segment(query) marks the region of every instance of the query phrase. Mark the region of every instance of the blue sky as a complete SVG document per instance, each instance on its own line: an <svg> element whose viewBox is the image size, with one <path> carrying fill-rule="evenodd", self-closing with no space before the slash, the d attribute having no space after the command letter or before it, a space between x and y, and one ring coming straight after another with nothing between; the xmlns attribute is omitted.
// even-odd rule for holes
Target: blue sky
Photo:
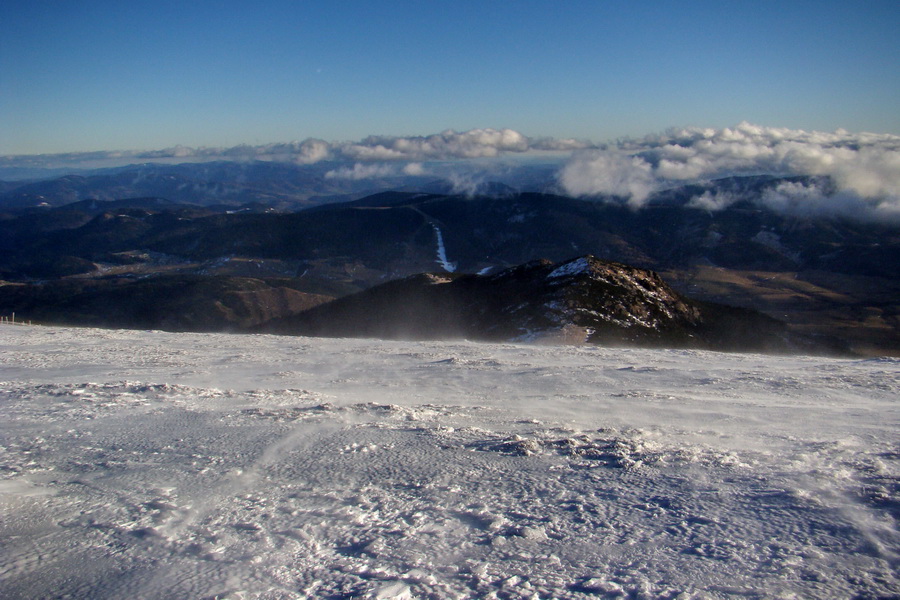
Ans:
<svg viewBox="0 0 900 600"><path fill-rule="evenodd" d="M175 146L231 146L307 139L358 140L370 134L406 136L478 128L510 128L528 135L601 141L662 131L671 126L727 127L746 121L766 126L825 131L840 129L900 134L900 6L895 2L490 2L297 2L127 2L36 0L0 3L0 155L108 150L150 150Z"/></svg>

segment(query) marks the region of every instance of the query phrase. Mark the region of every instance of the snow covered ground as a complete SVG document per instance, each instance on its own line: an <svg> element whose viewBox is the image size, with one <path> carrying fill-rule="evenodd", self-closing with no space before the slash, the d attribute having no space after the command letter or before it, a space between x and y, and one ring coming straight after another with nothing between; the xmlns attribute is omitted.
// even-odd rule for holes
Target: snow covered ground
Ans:
<svg viewBox="0 0 900 600"><path fill-rule="evenodd" d="M900 487L900 360L841 360L700 352L454 343L421 343L4 326L0 330L0 593L3 598L281 599L296 598L881 598L900 596Z"/></svg>

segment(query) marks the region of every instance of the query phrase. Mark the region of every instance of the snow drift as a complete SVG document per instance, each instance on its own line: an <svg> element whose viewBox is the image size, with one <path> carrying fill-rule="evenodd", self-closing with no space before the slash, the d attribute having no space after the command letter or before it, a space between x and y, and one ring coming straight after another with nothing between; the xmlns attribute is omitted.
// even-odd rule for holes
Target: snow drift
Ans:
<svg viewBox="0 0 900 600"><path fill-rule="evenodd" d="M898 489L900 362L891 359L847 360L669 351L458 343L418 343L5 326L0 332L0 584L5 598L427 598L880 598L898 595Z"/></svg>

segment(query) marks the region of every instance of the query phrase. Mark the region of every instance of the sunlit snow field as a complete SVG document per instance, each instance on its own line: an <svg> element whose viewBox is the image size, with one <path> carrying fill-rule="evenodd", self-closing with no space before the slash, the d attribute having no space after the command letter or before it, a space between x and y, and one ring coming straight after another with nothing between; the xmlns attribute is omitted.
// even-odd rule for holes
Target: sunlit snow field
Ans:
<svg viewBox="0 0 900 600"><path fill-rule="evenodd" d="M900 595L900 485L900 360L846 360L703 352L457 343L422 343L5 326L0 330L0 594L4 598L178 599L245 598L874 598Z"/></svg>

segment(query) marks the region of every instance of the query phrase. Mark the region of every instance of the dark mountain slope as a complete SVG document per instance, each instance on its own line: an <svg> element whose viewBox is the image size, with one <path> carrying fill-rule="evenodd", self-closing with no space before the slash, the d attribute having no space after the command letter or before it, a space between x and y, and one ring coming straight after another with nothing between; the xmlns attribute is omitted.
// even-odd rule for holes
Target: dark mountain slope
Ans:
<svg viewBox="0 0 900 600"><path fill-rule="evenodd" d="M121 278L67 279L35 284L0 284L0 306L4 306L4 314L14 312L27 319L48 323L84 326L115 327L180 331L237 331L275 319L300 312L333 299L326 296L304 293L290 287L293 281L263 280L236 277L164 276L135 280Z"/></svg>
<svg viewBox="0 0 900 600"><path fill-rule="evenodd" d="M705 191L757 194L783 180L775 178L735 178L669 190L639 211L612 202L588 201L547 194L525 193L502 198L388 192L341 204L332 204L294 213L238 212L166 204L153 199L114 203L86 202L64 207L0 213L0 279L25 282L78 274L152 275L156 272L259 277L302 277L305 291L341 295L414 274L442 269L463 273L493 272L540 258L558 262L571 256L587 254L665 273L668 280L694 297L761 310L815 332L836 332L877 348L900 348L900 226L832 218L782 215L746 199L714 212L688 206L692 198Z"/></svg>
<svg viewBox="0 0 900 600"><path fill-rule="evenodd" d="M613 345L681 347L750 351L783 351L813 348L810 344L792 336L783 323L749 310L692 301L676 293L653 272L588 256L561 263L537 261L486 276L466 275L454 277L426 273L381 285L260 327L261 331L322 336L418 339L464 338L491 341L513 340L528 341L540 339Z"/></svg>
<svg viewBox="0 0 900 600"><path fill-rule="evenodd" d="M690 193L670 191L666 197L638 211L615 203L589 201L548 194L524 193L503 198L450 196L385 192L351 203L321 207L297 215L324 214L349 208L365 208L392 211L408 208L420 213L429 223L440 227L449 257L462 271L475 272L487 266L509 266L544 257L559 261L579 252L653 269L675 268L701 264L736 269L802 270L815 269L900 278L900 226L859 222L839 218L786 216L744 201L716 212L685 206ZM740 180L722 182L726 190L739 186ZM755 187L780 180L764 178L754 181Z"/></svg>
<svg viewBox="0 0 900 600"><path fill-rule="evenodd" d="M108 254L142 249L195 260L231 256L300 260L334 259L360 261L392 278L432 269L438 253L438 230L448 258L460 271L477 272L488 267L507 267L543 257L558 261L579 252L657 270L709 265L742 270L796 271L813 269L858 275L900 278L900 227L835 219L786 217L761 208L737 205L715 212L667 204L655 205L636 211L622 206L530 192L500 199L396 193L384 193L355 202L287 214L246 212L223 214L146 206L114 206L86 221L84 208L64 208L0 221L0 246L9 252L0 263L43 254L50 248L56 254L102 263Z"/></svg>

